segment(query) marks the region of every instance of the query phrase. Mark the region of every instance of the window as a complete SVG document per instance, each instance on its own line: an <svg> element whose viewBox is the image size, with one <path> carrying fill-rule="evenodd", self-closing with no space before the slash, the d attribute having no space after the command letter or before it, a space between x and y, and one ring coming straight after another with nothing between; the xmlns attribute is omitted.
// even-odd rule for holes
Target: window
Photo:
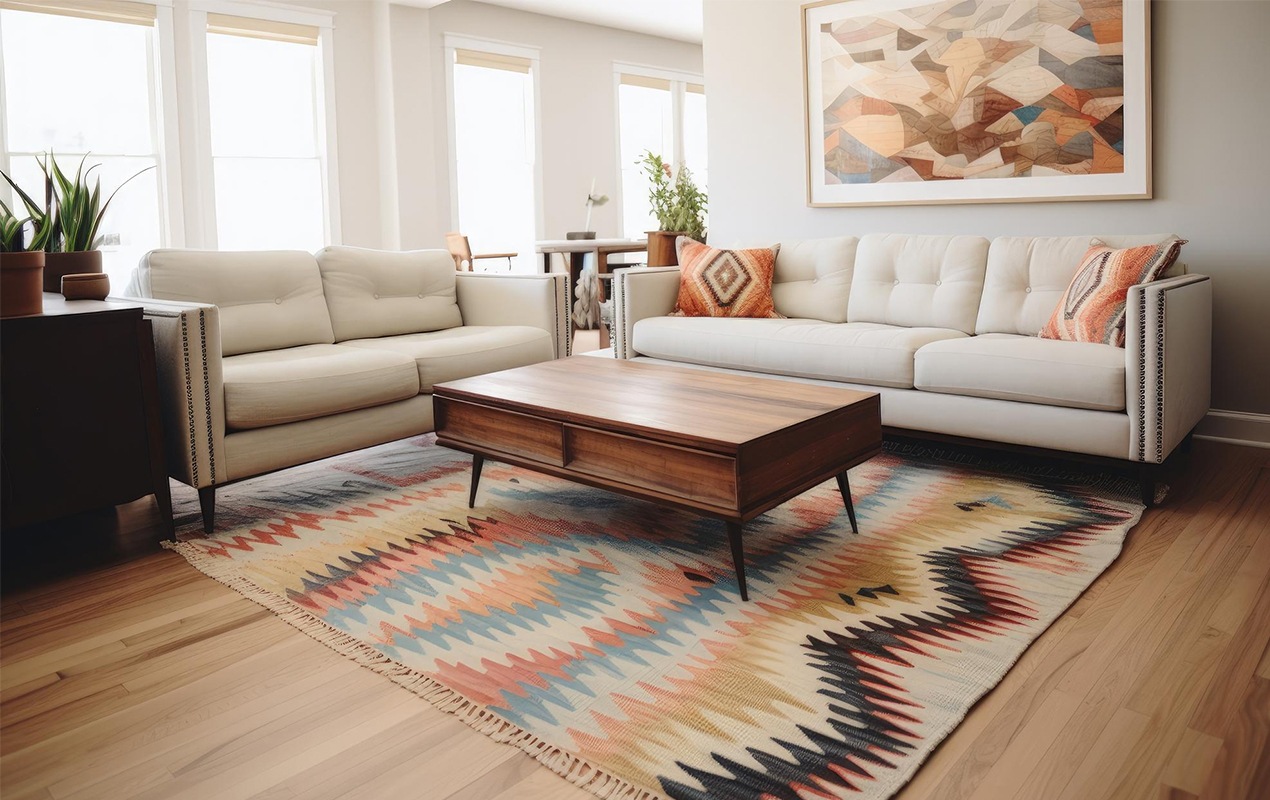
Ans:
<svg viewBox="0 0 1270 800"><path fill-rule="evenodd" d="M100 179L103 195L113 192L124 180L143 169L160 166L154 6L124 2L91 4L38 0L0 7L0 52L2 56L4 103L1 165L31 197L43 197L43 178L35 156L51 150L63 171L74 170L87 154L85 169L96 163L91 182ZM160 171L153 169L125 185L112 200L99 231L104 268L116 293L121 293L142 253L166 243Z"/></svg>
<svg viewBox="0 0 1270 800"><path fill-rule="evenodd" d="M331 239L326 220L322 105L323 73L319 57L319 32L316 27L218 14L207 14L207 78L216 244L220 250L289 249L316 251Z"/></svg>
<svg viewBox="0 0 1270 800"><path fill-rule="evenodd" d="M533 244L537 229L537 172L534 74L537 60L528 56L456 47L450 41L447 48L451 71L452 115L451 137L454 172L452 188L456 229L467 236L474 252L518 252L512 268L522 272L535 270Z"/></svg>
<svg viewBox="0 0 1270 800"><path fill-rule="evenodd" d="M616 64L619 125L619 153L623 235L637 239L656 227L648 199L648 180L643 167L638 164L647 150L659 155L672 166L683 164L689 168L698 186L705 191L708 180L704 86L687 80L688 76Z"/></svg>

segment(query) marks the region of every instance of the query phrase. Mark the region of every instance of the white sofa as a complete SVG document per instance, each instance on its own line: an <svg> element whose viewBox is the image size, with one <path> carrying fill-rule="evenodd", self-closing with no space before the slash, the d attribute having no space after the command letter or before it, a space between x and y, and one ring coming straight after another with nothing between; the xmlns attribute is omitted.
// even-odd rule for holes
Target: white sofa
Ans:
<svg viewBox="0 0 1270 800"><path fill-rule="evenodd" d="M567 276L457 273L447 250L389 252L331 246L314 255L297 251L243 252L156 250L143 257L127 293L144 305L153 327L169 470L173 477L199 490L205 530L212 531L216 486L291 466L433 430L432 387L436 383L567 356L570 344Z"/></svg>
<svg viewBox="0 0 1270 800"><path fill-rule="evenodd" d="M1093 236L980 238L979 236L873 235L781 242L773 281L774 308L788 319L725 319L670 317L679 287L677 267L619 271L614 286L614 351L618 358L636 358L834 383L879 392L884 427L1134 462L1140 466L1144 501L1154 497L1154 466L1164 461L1208 411L1210 395L1211 283L1176 264L1162 280L1133 287L1128 294L1126 347L1045 340L1036 335L1057 306ZM1116 248L1157 243L1168 236L1098 236Z"/></svg>

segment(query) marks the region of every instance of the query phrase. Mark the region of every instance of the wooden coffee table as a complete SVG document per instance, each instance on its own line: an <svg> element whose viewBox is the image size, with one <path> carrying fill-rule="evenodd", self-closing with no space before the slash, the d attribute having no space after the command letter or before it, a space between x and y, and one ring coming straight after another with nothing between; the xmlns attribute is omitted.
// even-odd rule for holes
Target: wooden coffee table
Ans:
<svg viewBox="0 0 1270 800"><path fill-rule="evenodd" d="M578 356L436 385L433 392L437 443L474 455L469 506L474 506L483 460L487 458L726 521L741 597L747 601L742 540L743 523L831 478L836 478L854 531L858 532L846 470L879 454L881 447L880 402L877 394L749 376L589 356Z"/></svg>

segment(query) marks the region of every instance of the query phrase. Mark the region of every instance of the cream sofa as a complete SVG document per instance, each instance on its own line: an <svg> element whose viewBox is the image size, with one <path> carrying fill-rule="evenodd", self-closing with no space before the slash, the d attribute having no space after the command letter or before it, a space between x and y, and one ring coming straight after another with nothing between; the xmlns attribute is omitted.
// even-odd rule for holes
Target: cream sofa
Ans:
<svg viewBox="0 0 1270 800"><path fill-rule="evenodd" d="M1154 466L1164 461L1208 411L1210 395L1211 283L1176 264L1165 279L1132 288L1128 295L1126 347L1045 340L1036 335L1058 304L1093 236L980 238L979 236L871 235L781 243L772 291L776 310L788 319L722 319L670 317L678 287L678 268L634 269L618 273L614 288L614 351L620 356L834 383L879 392L884 427L1134 462L1140 467L1144 500L1154 498ZM1166 235L1120 236L1098 236L1116 248L1156 243Z"/></svg>
<svg viewBox="0 0 1270 800"><path fill-rule="evenodd" d="M457 273L447 250L388 252L331 246L314 255L303 252L223 252L160 249L147 254L133 274L128 294L144 305L153 328L170 475L199 490L205 530L212 531L216 486L291 466L433 430L432 387L436 383L566 356L570 345L567 276Z"/></svg>

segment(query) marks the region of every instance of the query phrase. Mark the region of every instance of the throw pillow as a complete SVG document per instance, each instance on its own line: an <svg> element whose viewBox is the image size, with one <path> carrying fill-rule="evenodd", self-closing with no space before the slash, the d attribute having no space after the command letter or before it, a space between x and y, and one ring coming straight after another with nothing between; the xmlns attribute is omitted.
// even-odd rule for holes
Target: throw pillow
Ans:
<svg viewBox="0 0 1270 800"><path fill-rule="evenodd" d="M1048 322L1039 333L1040 338L1107 344L1124 347L1127 292L1132 286L1156 280L1173 264L1186 240L1173 238L1158 244L1116 250L1097 238L1093 240L1070 284Z"/></svg>
<svg viewBox="0 0 1270 800"><path fill-rule="evenodd" d="M784 318L775 312L772 295L774 264L779 247L739 250L730 250L714 248L682 235L675 242L681 272L678 299L671 316Z"/></svg>

